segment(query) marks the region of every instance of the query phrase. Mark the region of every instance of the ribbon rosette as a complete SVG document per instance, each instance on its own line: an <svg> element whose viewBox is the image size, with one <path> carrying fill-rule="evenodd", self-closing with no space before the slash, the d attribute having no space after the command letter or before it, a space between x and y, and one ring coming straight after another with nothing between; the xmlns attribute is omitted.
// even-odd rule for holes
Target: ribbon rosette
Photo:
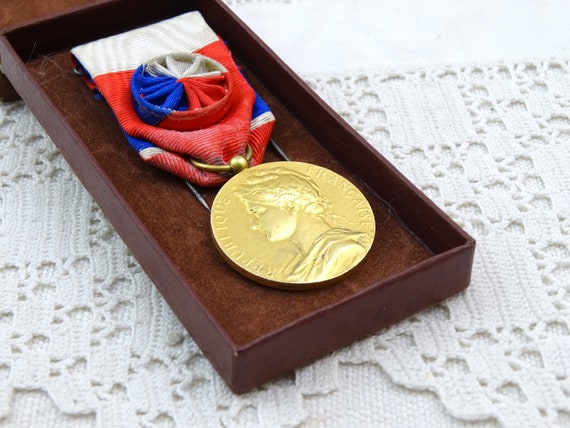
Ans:
<svg viewBox="0 0 570 428"><path fill-rule="evenodd" d="M189 131L210 126L220 121L226 116L231 105L231 100L233 93L233 84L228 71L223 65L212 59L199 54L171 54L152 60L136 69L131 80L131 91L136 112L146 123L168 129L173 129L181 131Z"/></svg>
<svg viewBox="0 0 570 428"><path fill-rule="evenodd" d="M198 12L191 12L161 22L82 45L72 49L73 56L87 75L90 85L100 92L112 109L128 141L146 162L170 172L198 185L209 186L220 185L230 177L200 170L192 165L189 157L211 165L227 165L232 157L245 154L247 144L253 151L252 166L261 163L275 120L268 107L253 90L238 69L224 43L209 27Z"/></svg>

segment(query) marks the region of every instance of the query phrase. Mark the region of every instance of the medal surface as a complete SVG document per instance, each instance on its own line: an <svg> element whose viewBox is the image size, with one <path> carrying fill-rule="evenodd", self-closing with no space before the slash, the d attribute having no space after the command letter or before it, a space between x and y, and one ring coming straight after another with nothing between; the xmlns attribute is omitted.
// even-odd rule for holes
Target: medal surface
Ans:
<svg viewBox="0 0 570 428"><path fill-rule="evenodd" d="M306 290L321 287L341 278L360 263L371 248L376 230L374 215L369 203L359 190L345 178L325 168L305 163L288 161L268 163L245 169L230 179L217 194L211 208L211 229L217 249L230 265L245 276L270 287L297 290Z"/></svg>

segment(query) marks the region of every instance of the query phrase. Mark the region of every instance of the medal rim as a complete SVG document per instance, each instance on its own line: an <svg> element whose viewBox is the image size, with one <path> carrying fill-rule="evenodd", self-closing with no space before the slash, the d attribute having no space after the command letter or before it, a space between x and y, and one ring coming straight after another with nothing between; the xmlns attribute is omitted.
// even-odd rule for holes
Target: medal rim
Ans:
<svg viewBox="0 0 570 428"><path fill-rule="evenodd" d="M283 166L300 165L308 167L317 167L335 175L350 183L354 187L365 202L373 219L372 225L373 229L370 234L371 238L370 243L361 259L349 268L335 276L322 280L318 280L303 282L288 282L270 279L264 276L256 274L244 268L230 257L224 250L218 241L214 228L214 224L215 206L221 196L221 189L217 193L212 203L210 217L210 231L215 248L229 266L245 277L250 279L257 283L271 288L283 290L306 291L318 289L329 286L340 281L351 274L368 256L376 239L376 219L372 208L368 200L360 189L351 181L331 169L318 165L305 162L293 161L278 161L274 162L260 164L246 169L230 178L222 187L222 188L231 183L234 179L242 174L248 174L250 171L271 166Z"/></svg>

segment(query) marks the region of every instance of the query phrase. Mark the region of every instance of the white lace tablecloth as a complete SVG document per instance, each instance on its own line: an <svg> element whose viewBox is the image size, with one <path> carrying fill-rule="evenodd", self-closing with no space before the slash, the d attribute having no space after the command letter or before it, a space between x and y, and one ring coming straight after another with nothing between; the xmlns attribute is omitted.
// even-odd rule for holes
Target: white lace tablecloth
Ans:
<svg viewBox="0 0 570 428"><path fill-rule="evenodd" d="M557 28L569 10L557 2L542 2L540 14L533 3L489 3L487 12L470 2L439 11L407 2L373 2L377 19L371 19L371 3L315 0L265 1L227 1L256 28L324 99L455 220L478 240L471 286L461 294L265 386L241 396L233 395L218 377L23 103L0 103L0 427L69 427L200 426L213 427L478 426L570 426L570 69L567 30ZM320 62L298 48L300 42L319 48ZM529 40L540 32L543 37L519 46L518 30ZM500 39L497 49L490 40L509 33L513 43ZM469 42L467 35L473 27L483 32ZM322 17L299 18L321 10ZM318 23L319 33L310 29Z"/></svg>

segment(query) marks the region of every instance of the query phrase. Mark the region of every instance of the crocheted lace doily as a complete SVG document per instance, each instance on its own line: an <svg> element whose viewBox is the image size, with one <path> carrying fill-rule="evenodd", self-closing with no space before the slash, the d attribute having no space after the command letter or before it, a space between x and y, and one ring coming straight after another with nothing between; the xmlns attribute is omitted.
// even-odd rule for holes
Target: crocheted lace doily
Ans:
<svg viewBox="0 0 570 428"><path fill-rule="evenodd" d="M570 149L570 62L555 60L401 70L371 70L354 74L308 75L303 77L340 114L478 241L471 286L463 293L248 394L237 396L230 392L189 337L27 108L21 102L0 104L0 426L297 426L458 426L570 426Z"/></svg>

